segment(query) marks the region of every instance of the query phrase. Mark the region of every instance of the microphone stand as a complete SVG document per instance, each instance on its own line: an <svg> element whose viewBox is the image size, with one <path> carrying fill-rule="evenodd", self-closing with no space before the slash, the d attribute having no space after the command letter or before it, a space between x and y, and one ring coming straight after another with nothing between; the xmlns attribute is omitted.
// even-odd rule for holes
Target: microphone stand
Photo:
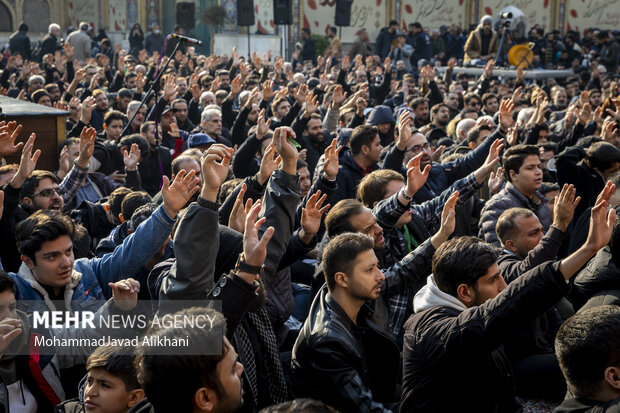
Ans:
<svg viewBox="0 0 620 413"><path fill-rule="evenodd" d="M151 84L140 104L123 130L120 136L123 136L132 123L140 109L146 104L150 98L152 93L156 90L158 91L160 87L159 83L160 79L165 72L169 64L171 59L175 54L178 49L180 44L184 39L179 38L175 45L164 66L157 74L157 75ZM159 134L155 133L155 139L157 149L159 146L159 140L158 135Z"/></svg>

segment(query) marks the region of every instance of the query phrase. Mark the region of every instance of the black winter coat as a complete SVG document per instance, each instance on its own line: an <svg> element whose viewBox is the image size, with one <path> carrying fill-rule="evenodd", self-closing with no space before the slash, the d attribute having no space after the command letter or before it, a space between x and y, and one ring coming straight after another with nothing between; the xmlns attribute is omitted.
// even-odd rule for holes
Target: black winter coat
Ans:
<svg viewBox="0 0 620 413"><path fill-rule="evenodd" d="M514 385L511 368L500 346L518 325L523 325L548 309L566 293L568 286L558 268L558 264L546 263L529 271L514 281L496 297L479 306L475 306L462 311L452 307L436 306L415 314L407 321L403 353L404 363L401 412L514 412L520 410L514 399Z"/></svg>

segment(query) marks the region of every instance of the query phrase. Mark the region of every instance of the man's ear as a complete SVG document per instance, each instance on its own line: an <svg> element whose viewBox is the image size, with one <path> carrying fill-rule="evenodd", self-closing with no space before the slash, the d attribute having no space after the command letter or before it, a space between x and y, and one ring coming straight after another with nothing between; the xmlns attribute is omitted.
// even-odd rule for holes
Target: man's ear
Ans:
<svg viewBox="0 0 620 413"><path fill-rule="evenodd" d="M32 198L28 197L24 197L22 200L22 202L30 207L34 206L33 205L33 201Z"/></svg>
<svg viewBox="0 0 620 413"><path fill-rule="evenodd" d="M514 253L518 252L517 251L515 243L513 240L508 240L504 243L505 247L505 248Z"/></svg>
<svg viewBox="0 0 620 413"><path fill-rule="evenodd" d="M457 288L457 298L468 308L473 306L475 301L475 292L473 288L465 284L460 284Z"/></svg>
<svg viewBox="0 0 620 413"><path fill-rule="evenodd" d="M361 148L361 153L365 155L367 155L370 151L370 147L366 145L362 145Z"/></svg>
<svg viewBox="0 0 620 413"><path fill-rule="evenodd" d="M607 367L604 373L604 377L607 384L613 388L616 392L620 392L620 368L616 367Z"/></svg>
<svg viewBox="0 0 620 413"><path fill-rule="evenodd" d="M128 402L127 407L131 408L137 404L139 402L145 398L145 395L143 389L135 389L131 391L130 391L128 395Z"/></svg>
<svg viewBox="0 0 620 413"><path fill-rule="evenodd" d="M348 278L346 274L342 272L337 272L334 277L335 277L335 281L337 286L344 288L348 288Z"/></svg>
<svg viewBox="0 0 620 413"><path fill-rule="evenodd" d="M34 269L35 265L31 258L23 254L22 253L21 258L24 263L31 271Z"/></svg>
<svg viewBox="0 0 620 413"><path fill-rule="evenodd" d="M194 395L194 402L195 410L206 412L214 411L218 403L217 395L215 391L206 387L203 387L198 389Z"/></svg>
<svg viewBox="0 0 620 413"><path fill-rule="evenodd" d="M472 148L472 150L476 148L474 148L474 144L473 142L469 142L468 146L469 146L471 150Z"/></svg>

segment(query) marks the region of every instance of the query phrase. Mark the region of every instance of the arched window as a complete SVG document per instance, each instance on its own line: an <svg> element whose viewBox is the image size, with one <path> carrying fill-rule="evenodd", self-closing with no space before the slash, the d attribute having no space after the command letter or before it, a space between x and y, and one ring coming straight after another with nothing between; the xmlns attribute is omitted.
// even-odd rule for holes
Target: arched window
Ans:
<svg viewBox="0 0 620 413"><path fill-rule="evenodd" d="M0 2L0 32L11 32L13 31L13 27L10 10L7 7L4 3Z"/></svg>
<svg viewBox="0 0 620 413"><path fill-rule="evenodd" d="M51 22L50 15L50 6L47 0L30 0L23 3L23 15L28 17L23 19L26 21L29 27L29 32L35 33L40 32L45 33L48 31L48 27Z"/></svg>

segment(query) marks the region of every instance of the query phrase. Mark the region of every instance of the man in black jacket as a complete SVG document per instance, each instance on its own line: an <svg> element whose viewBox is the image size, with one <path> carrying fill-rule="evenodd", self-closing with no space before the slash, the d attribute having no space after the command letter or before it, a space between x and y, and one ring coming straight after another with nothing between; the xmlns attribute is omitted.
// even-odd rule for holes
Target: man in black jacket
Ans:
<svg viewBox="0 0 620 413"><path fill-rule="evenodd" d="M556 351L560 364L573 398L566 399L554 412L559 413L601 412L614 413L620 412L620 306L605 305L586 310L578 313L563 324L560 329L556 341Z"/></svg>
<svg viewBox="0 0 620 413"><path fill-rule="evenodd" d="M487 412L511 412L520 409L514 400L512 371L501 346L510 336L515 327L535 318L559 300L568 290L568 280L601 248L609 242L616 211L607 212L606 207L615 186L609 182L599 196L592 215L591 229L586 243L575 253L559 262L543 264L527 272L507 286L500 273L497 263L497 250L493 246L473 237L464 237L451 240L438 249L433 258L433 275L428 277L427 285L417 294L414 303L415 314L406 323L404 354L403 388L401 410L409 412L433 412L456 411Z"/></svg>
<svg viewBox="0 0 620 413"><path fill-rule="evenodd" d="M302 38L304 41L302 48L301 55L302 62L310 60L314 64L316 64L316 45L314 40L311 36L310 29L306 28L302 28Z"/></svg>
<svg viewBox="0 0 620 413"><path fill-rule="evenodd" d="M575 188L571 185L565 185L555 202L554 206L553 223L545 235L539 218L531 210L524 208L512 208L505 211L498 220L496 230L503 249L497 261L503 277L508 285L530 269L547 262L555 260L564 239L579 199L575 199ZM553 341L562 321L557 309L554 305L526 326L515 329L512 336L506 343L504 347L513 367L516 385L516 391L519 396L530 399L540 399L560 401L564 399L566 388L553 348ZM562 298L562 308L567 305L572 310L569 303Z"/></svg>
<svg viewBox="0 0 620 413"><path fill-rule="evenodd" d="M342 411L388 411L399 406L394 399L398 377L400 359L399 348L391 331L390 299L404 292L412 295L424 274L428 274L430 261L435 248L443 243L454 230L454 198L446 203L442 216L442 225L439 231L399 262L386 271L387 276L379 269L380 263L374 251L383 240L382 231L375 233L376 221L370 211L362 207L362 213L348 218L350 222L342 225L355 227L361 225L370 229L341 233L330 240L324 251L322 266L326 282L315 299L293 349L291 379L291 386L296 397L309 397L321 400Z"/></svg>

